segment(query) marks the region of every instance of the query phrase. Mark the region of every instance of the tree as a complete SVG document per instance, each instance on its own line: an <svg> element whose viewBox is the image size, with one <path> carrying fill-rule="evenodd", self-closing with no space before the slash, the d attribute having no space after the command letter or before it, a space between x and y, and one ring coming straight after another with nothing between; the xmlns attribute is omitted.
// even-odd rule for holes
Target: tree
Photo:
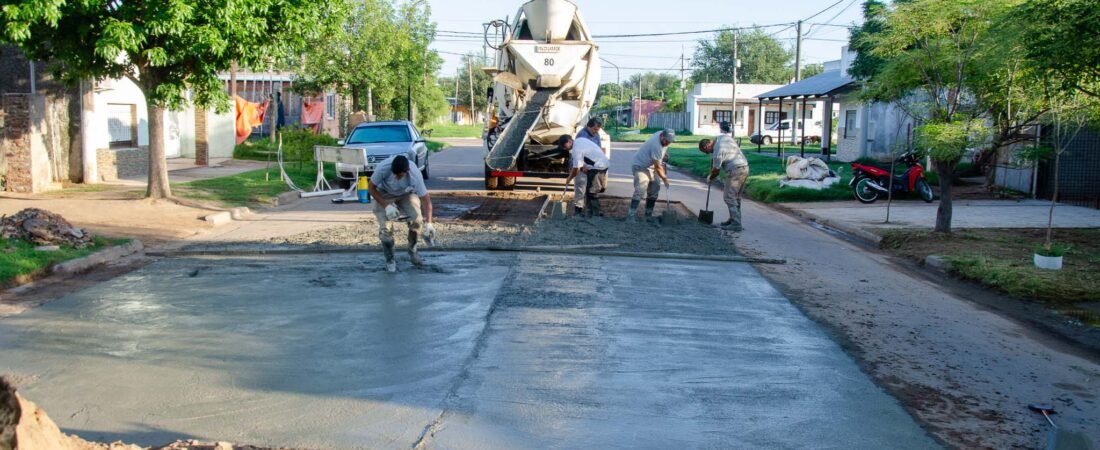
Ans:
<svg viewBox="0 0 1100 450"><path fill-rule="evenodd" d="M335 14L331 3L302 0L252 0L245 2L226 0L189 0L155 1L149 0L77 1L3 0L0 22L4 31L2 39L19 47L31 59L50 62L51 70L62 80L73 84L82 79L130 78L139 88L146 98L149 121L149 173L147 197L166 198L171 196L167 173L163 135L165 110L177 110L189 102L221 111L227 110L229 103L218 73L229 69L234 60L245 66L265 66L278 56L295 53L314 33L325 33Z"/></svg>
<svg viewBox="0 0 1100 450"><path fill-rule="evenodd" d="M742 63L738 73L738 83L787 84L793 76L793 69L791 65L794 55L777 40L759 29L740 33L738 39L738 56ZM700 40L693 58L692 66L695 70L691 79L697 83L707 81L729 83L732 77L733 61L733 31L723 31L710 40Z"/></svg>
<svg viewBox="0 0 1100 450"><path fill-rule="evenodd" d="M375 95L375 91L393 92L394 76L388 69L388 64L397 51L397 37L393 6L386 0L351 0L336 2L345 13L341 15L346 20L329 35L318 36L310 42L297 70L299 78L298 87L305 92L314 92L330 89L351 98L353 111L371 110L374 105L367 105L368 98Z"/></svg>
<svg viewBox="0 0 1100 450"><path fill-rule="evenodd" d="M472 87L474 110L470 113L475 116L477 111L485 111L488 107L488 89L493 86L492 78L481 69L489 64L479 55L470 53L462 57L462 64L455 73L455 79L459 80L458 99L458 105L469 107L470 103L471 87Z"/></svg>
<svg viewBox="0 0 1100 450"><path fill-rule="evenodd" d="M824 64L806 64L802 69L801 74L801 78L804 79L820 74L824 72ZM793 68L792 73L793 75Z"/></svg>
<svg viewBox="0 0 1100 450"><path fill-rule="evenodd" d="M950 232L952 215L951 186L958 163L968 150L984 143L985 137L979 119L984 112L970 89L970 81L983 69L977 66L975 57L988 37L993 17L1006 6L1006 2L998 0L915 0L908 2L900 2L885 13L881 30L861 39L864 50L880 60L868 70L870 76L863 95L869 101L893 101L910 98L917 106L912 113L925 122L918 130L918 141L925 150L929 150L940 181L941 199L937 214L935 231Z"/></svg>
<svg viewBox="0 0 1100 450"><path fill-rule="evenodd" d="M1026 45L1021 49L1039 70L1057 73L1057 79L1067 87L1075 89L1093 97L1100 97L1100 42L1100 33L1095 32L1100 28L1100 9L1095 0L1029 0L1020 4L1014 17L1016 23L1027 24Z"/></svg>

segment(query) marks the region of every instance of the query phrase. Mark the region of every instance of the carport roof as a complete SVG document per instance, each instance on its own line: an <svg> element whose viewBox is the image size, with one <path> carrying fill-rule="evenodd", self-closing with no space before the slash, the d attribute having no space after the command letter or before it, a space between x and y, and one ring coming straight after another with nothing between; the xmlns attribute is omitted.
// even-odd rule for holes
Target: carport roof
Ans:
<svg viewBox="0 0 1100 450"><path fill-rule="evenodd" d="M762 100L776 100L784 98L801 97L818 97L836 94L855 83L854 79L844 74L839 69L825 72L759 95L755 97Z"/></svg>

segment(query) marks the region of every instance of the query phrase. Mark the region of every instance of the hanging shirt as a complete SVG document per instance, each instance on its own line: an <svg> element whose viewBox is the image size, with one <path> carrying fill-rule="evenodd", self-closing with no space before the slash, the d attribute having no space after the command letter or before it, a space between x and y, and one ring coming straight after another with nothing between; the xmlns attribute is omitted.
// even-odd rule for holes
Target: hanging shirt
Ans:
<svg viewBox="0 0 1100 450"><path fill-rule="evenodd" d="M633 162L633 166L637 168L651 168L654 162L663 162L667 148L661 144L660 139L661 132L657 132L644 142L635 155Z"/></svg>
<svg viewBox="0 0 1100 450"><path fill-rule="evenodd" d="M371 185L375 186L386 200L392 200L413 192L419 198L429 194L419 168L411 161L409 161L409 172L399 179L392 172L392 163L396 155L378 164L370 179Z"/></svg>
<svg viewBox="0 0 1100 450"><path fill-rule="evenodd" d="M734 139L728 134L721 134L716 139L712 159L712 168L719 169L726 169L728 172L740 167L744 167L748 166L747 160Z"/></svg>
<svg viewBox="0 0 1100 450"><path fill-rule="evenodd" d="M605 170L609 168L609 161L599 146L586 139L575 139L571 154L571 168L579 169L587 166L599 170Z"/></svg>

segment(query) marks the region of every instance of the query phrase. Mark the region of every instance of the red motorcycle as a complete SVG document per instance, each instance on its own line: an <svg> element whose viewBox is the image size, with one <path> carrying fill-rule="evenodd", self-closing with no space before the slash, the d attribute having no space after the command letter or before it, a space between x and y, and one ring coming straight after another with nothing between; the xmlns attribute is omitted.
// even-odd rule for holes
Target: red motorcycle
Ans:
<svg viewBox="0 0 1100 450"><path fill-rule="evenodd" d="M924 168L918 161L917 157L911 153L907 153L900 156L896 161L904 164L908 167L905 172L893 176L892 186L890 170L875 166L856 162L852 162L853 175L850 185L856 198L862 203L868 204L876 201L880 195L885 195L889 193L891 185L894 193L915 193L926 202L933 202L934 194L932 189L924 175Z"/></svg>

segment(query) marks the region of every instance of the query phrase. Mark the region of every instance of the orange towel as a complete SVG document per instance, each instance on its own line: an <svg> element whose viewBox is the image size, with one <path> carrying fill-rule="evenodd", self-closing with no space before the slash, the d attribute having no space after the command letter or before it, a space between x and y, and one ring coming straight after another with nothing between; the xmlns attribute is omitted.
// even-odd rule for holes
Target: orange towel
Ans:
<svg viewBox="0 0 1100 450"><path fill-rule="evenodd" d="M325 104L323 100L321 101L308 101L303 104L302 117L302 123L308 125L320 123L325 109Z"/></svg>
<svg viewBox="0 0 1100 450"><path fill-rule="evenodd" d="M252 131L252 128L259 126L263 123L269 102L256 103L245 100L239 96L235 97L236 111L236 140L237 144L241 144L248 138Z"/></svg>

